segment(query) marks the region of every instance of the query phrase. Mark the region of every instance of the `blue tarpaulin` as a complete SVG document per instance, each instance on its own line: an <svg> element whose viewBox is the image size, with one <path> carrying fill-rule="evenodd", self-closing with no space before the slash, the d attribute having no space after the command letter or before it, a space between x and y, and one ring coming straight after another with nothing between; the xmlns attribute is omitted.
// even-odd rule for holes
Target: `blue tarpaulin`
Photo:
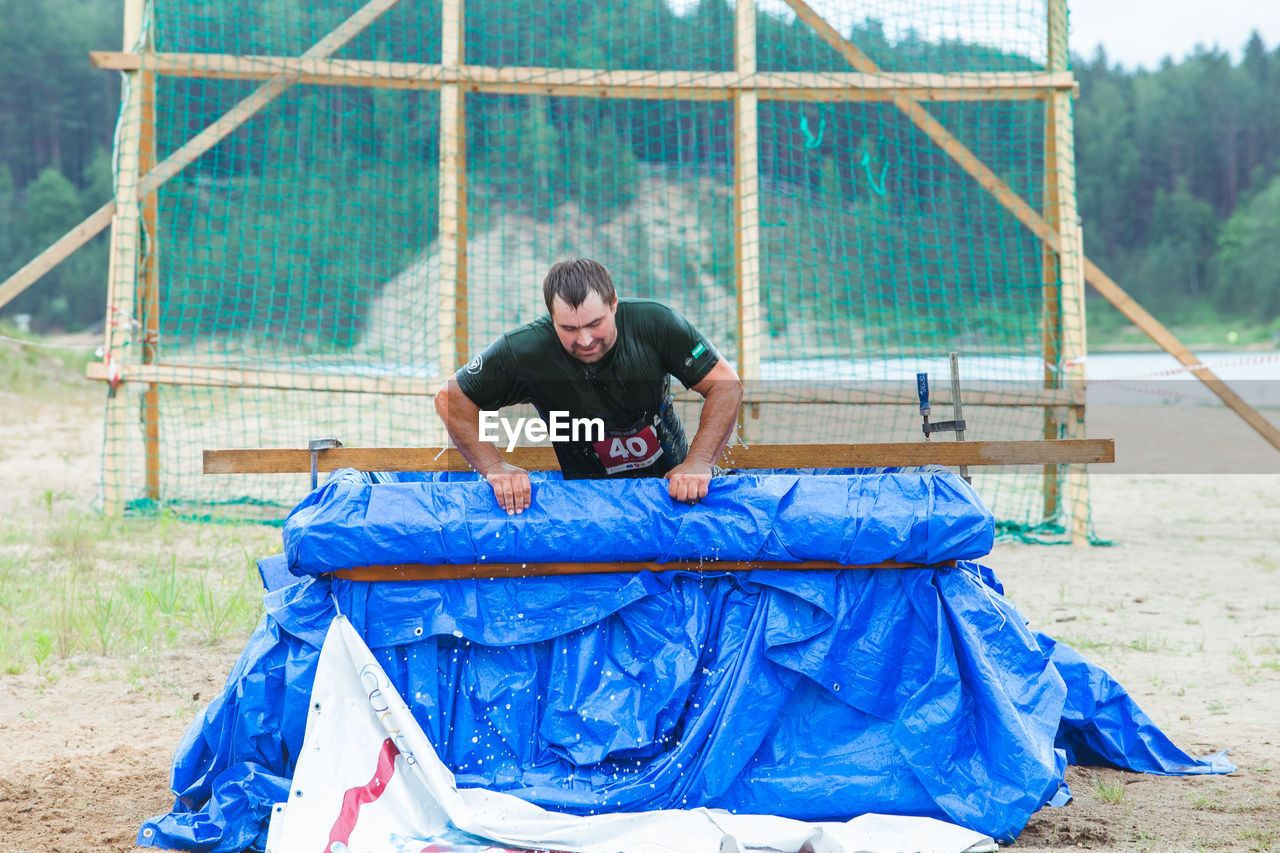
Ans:
<svg viewBox="0 0 1280 853"><path fill-rule="evenodd" d="M401 475L390 482L349 470L338 473L295 508L286 521L283 540L292 571L314 575L355 566L405 564L467 564L483 562L666 562L704 559L785 561L830 560L851 566L890 560L934 564L955 559L973 559L989 553L994 537L993 517L967 483L949 473L892 472L860 475L752 474L714 479L708 497L691 506L671 501L665 480L651 478L592 481L533 475L533 506L515 517L499 511L490 487L474 475L432 479L429 475Z"/></svg>
<svg viewBox="0 0 1280 853"><path fill-rule="evenodd" d="M1225 757L1195 760L1172 744L1101 669L1027 626L988 569L972 562L991 548L992 518L968 484L945 472L900 472L854 475L755 475L717 479L708 498L696 506L672 505L663 481L536 481L533 509L512 518L499 510L487 485L464 478L374 477L343 471L299 505L285 525L285 554L261 562L267 612L217 699L194 720L175 756L171 782L178 799L171 813L144 824L138 843L185 849L231 851L262 844L271 803L283 800L302 739L316 662L329 622L339 610L349 618L391 677L459 784L509 791L546 807L576 813L705 806L807 819L846 819L865 812L934 816L1007 840L1016 836L1034 810L1063 794L1063 771L1070 760L1162 773L1229 772ZM843 563L960 561L956 568L826 571L666 572L418 582L358 582L323 576L337 568L408 563L699 560L836 560Z"/></svg>

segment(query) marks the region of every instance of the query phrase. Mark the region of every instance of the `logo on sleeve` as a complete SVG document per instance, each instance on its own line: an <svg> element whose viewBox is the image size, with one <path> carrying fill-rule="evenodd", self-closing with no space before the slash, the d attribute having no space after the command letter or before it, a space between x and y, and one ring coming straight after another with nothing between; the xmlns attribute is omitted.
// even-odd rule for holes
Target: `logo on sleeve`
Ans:
<svg viewBox="0 0 1280 853"><path fill-rule="evenodd" d="M703 343L698 342L691 352L691 357L685 358L684 365L687 367L692 366L694 359L699 357L707 351Z"/></svg>
<svg viewBox="0 0 1280 853"><path fill-rule="evenodd" d="M466 372L472 374L477 374L481 371L483 364L482 354L477 354L465 367Z"/></svg>

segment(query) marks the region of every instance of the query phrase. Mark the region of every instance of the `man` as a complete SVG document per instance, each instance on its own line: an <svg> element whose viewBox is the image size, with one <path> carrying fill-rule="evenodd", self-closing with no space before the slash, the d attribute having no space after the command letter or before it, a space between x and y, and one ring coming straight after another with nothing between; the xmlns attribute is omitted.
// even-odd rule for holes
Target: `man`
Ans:
<svg viewBox="0 0 1280 853"><path fill-rule="evenodd" d="M496 446L481 439L481 413L520 403L530 402L546 422L554 412L603 421L603 433L552 443L565 478L665 476L672 500L694 502L706 496L713 468L732 435L742 397L742 386L735 372L682 316L661 304L646 300L618 300L608 269L594 260L574 259L554 264L542 283L548 315L503 335L448 380L435 395L435 406L458 450L490 484L500 505L509 514L520 513L531 504L531 487L527 471L506 463ZM671 405L670 375L704 397L699 426L690 443Z"/></svg>

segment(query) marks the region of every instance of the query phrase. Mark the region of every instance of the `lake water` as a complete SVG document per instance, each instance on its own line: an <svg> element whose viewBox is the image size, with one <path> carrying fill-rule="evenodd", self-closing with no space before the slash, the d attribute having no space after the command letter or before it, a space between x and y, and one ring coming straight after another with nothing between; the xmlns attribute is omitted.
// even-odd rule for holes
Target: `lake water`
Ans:
<svg viewBox="0 0 1280 853"><path fill-rule="evenodd" d="M1098 353L1088 355L1084 361L1088 403L1222 405L1220 400L1184 366L1168 353ZM813 381L882 382L895 387L913 386L917 372L927 372L932 388L945 388L950 380L949 358L945 355L931 358L892 358L863 360L817 359L762 363L760 376L767 382ZM1218 352L1198 353L1201 363L1252 406L1280 407L1280 351L1264 352ZM1043 379L1043 361L1034 357L961 355L959 362L962 388L972 383L993 381L1040 384Z"/></svg>

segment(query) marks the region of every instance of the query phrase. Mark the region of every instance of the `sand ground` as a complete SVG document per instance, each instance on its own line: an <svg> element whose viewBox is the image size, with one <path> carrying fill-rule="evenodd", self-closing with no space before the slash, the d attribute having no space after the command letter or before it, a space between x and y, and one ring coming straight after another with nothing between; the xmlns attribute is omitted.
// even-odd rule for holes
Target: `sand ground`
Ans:
<svg viewBox="0 0 1280 853"><path fill-rule="evenodd" d="M1095 472L1091 477L1094 525L1111 547L999 545L987 560L1034 626L1076 647L1116 676L1178 745L1195 754L1228 749L1239 769L1229 776L1166 778L1088 767L1068 771L1076 799L1065 807L1035 814L1015 848L1027 850L1276 850L1280 839L1280 474L1107 474ZM194 712L216 693L244 641L241 635L214 642L138 654L74 655L42 669L0 674L0 851L129 850L141 820L169 809L168 762ZM29 571L58 571L43 564L38 542L60 513L92 511L101 441L101 389L69 381L36 394L0 388L0 516L11 530L27 531L6 545L9 556L27 547ZM1233 452L1271 472L1280 455L1228 415L1211 428L1230 437ZM1127 413L1089 433L1116 436L1120 447L1150 447L1158 410L1150 420ZM1195 452L1203 429L1166 413L1164 419L1178 434L1164 437L1166 454ZM166 545L180 556L198 549L192 527L180 526Z"/></svg>

